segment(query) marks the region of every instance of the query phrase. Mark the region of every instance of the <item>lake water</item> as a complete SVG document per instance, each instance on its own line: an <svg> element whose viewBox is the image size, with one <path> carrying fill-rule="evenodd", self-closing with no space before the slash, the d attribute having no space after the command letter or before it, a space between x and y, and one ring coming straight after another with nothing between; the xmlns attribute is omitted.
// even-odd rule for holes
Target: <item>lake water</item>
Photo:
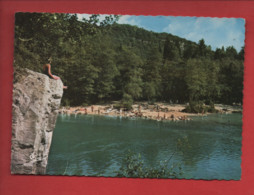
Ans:
<svg viewBox="0 0 254 195"><path fill-rule="evenodd" d="M169 163L180 163L183 173L180 178L192 179L230 179L239 180L241 176L241 157L242 125L242 114L212 114L206 117L195 117L190 121L165 121L161 122L143 119L132 119L115 117L84 115L71 116L63 115L59 115L54 133L48 161L47 174L56 175L73 175L102 176L111 177L116 175L128 150L141 155L146 167L158 167L159 163L162 161L171 159ZM177 148L178 139L187 141L187 147Z"/></svg>

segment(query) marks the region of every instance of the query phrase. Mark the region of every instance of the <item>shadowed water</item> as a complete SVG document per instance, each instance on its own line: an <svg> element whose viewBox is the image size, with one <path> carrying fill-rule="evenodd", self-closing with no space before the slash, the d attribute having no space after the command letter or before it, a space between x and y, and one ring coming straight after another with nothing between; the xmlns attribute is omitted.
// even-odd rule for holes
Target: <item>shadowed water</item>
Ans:
<svg viewBox="0 0 254 195"><path fill-rule="evenodd" d="M115 176L121 165L123 159L129 149L136 153L141 153L145 166L154 167L158 166L160 161L168 160L175 151L176 151L169 163L180 163L183 171L182 178L207 179L233 179L238 180L241 176L241 167L242 114L213 114L206 117L193 117L193 121L182 121L174 122L168 121L160 122L151 120L139 119L133 119L114 117L83 115L74 116L60 115L57 120L56 128L55 128L50 152L47 170L47 174L58 175L63 175L110 176ZM177 145L177 140L184 138L188 140L188 147L180 148L176 149Z"/></svg>

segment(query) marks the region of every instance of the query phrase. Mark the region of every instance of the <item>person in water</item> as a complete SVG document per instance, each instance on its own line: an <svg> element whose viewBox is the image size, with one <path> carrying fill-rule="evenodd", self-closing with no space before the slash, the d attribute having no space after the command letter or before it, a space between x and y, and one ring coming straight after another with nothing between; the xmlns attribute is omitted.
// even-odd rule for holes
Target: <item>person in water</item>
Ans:
<svg viewBox="0 0 254 195"><path fill-rule="evenodd" d="M50 65L52 60L51 59L50 57L48 60L48 63L46 64L44 64L43 69L44 74L48 75L49 77L53 79L58 80L61 78L57 76L52 74L51 71L51 65ZM64 89L67 89L67 86L63 86Z"/></svg>

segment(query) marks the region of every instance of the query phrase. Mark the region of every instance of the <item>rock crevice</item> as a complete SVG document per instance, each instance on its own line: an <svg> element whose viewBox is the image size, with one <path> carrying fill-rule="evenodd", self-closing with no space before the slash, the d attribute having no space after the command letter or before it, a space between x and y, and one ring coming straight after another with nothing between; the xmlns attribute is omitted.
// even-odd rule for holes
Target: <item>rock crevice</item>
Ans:
<svg viewBox="0 0 254 195"><path fill-rule="evenodd" d="M14 174L45 174L52 137L63 92L63 84L61 80L54 80L43 74L31 71L32 70L24 69L15 72L14 78L13 91L12 118L12 143L11 166L11 172Z"/></svg>

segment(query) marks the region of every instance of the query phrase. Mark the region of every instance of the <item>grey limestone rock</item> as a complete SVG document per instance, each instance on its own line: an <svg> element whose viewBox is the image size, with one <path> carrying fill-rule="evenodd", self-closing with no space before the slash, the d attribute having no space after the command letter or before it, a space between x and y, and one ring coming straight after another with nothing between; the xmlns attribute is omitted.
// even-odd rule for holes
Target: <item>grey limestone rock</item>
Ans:
<svg viewBox="0 0 254 195"><path fill-rule="evenodd" d="M14 76L13 93L12 116L12 137L11 170L11 174L45 174L52 137L63 92L63 84L61 80L57 80L51 79L47 76L27 69L21 69L23 70L16 71Z"/></svg>

